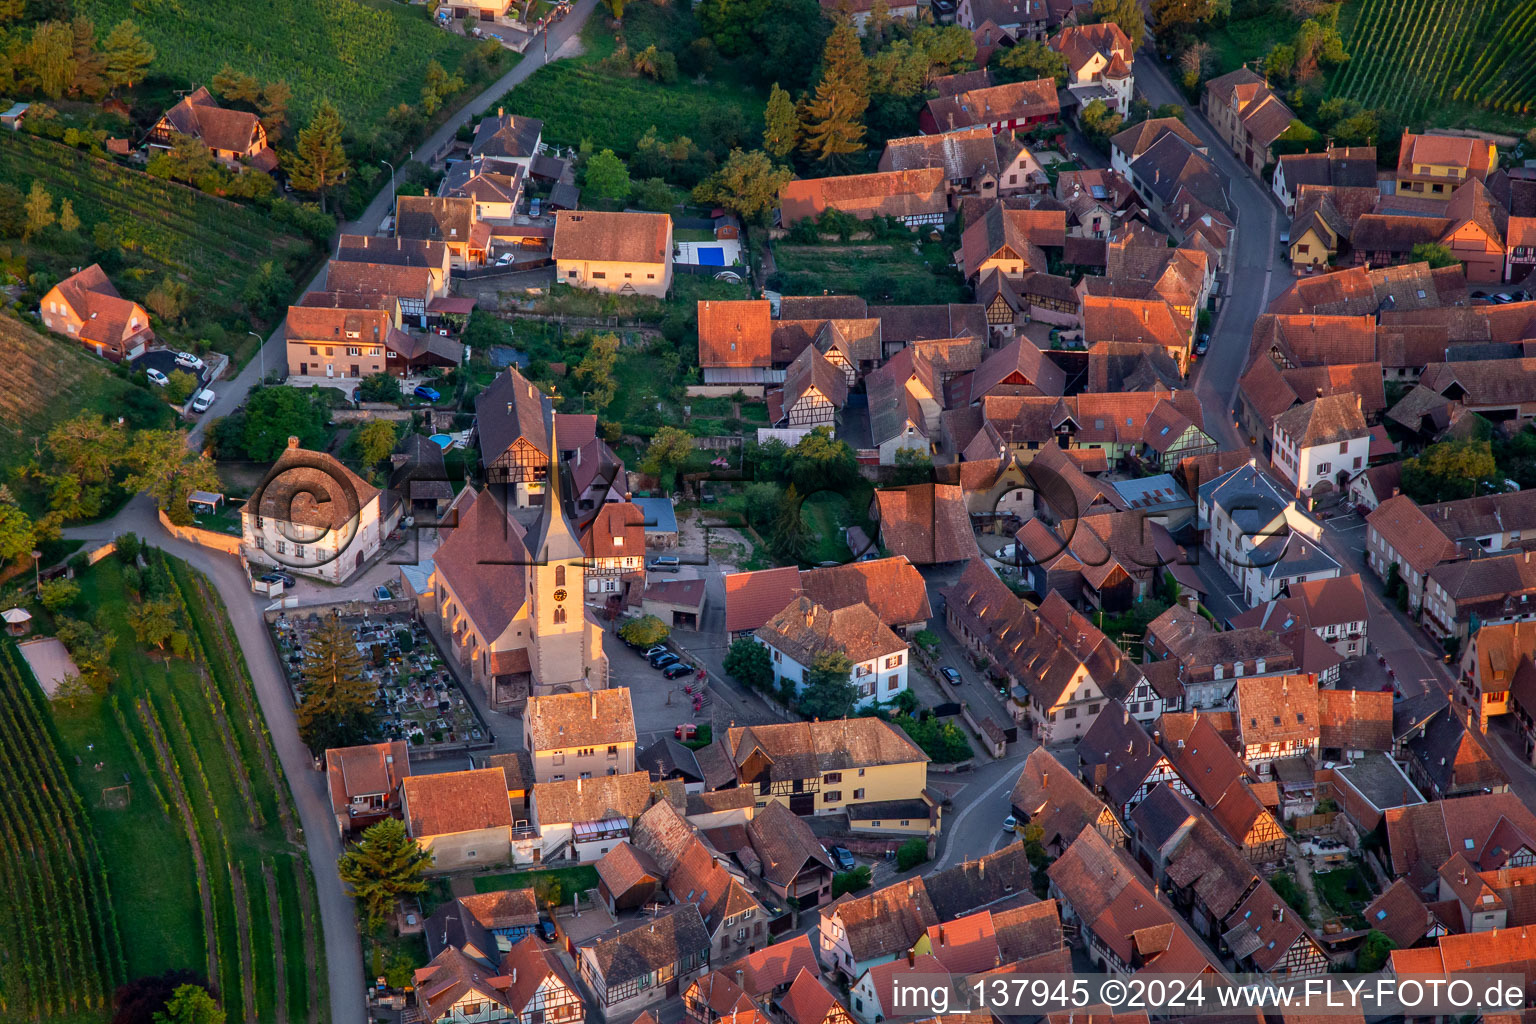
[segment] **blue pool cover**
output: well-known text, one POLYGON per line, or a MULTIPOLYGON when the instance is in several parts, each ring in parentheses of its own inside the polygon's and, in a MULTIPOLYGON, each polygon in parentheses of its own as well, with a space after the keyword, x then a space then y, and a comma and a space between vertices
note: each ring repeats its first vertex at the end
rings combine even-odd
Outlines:
POLYGON ((712 246, 710 247, 697 247, 695 251, 697 255, 697 261, 699 265, 714 266, 724 266, 724 247, 712 246))

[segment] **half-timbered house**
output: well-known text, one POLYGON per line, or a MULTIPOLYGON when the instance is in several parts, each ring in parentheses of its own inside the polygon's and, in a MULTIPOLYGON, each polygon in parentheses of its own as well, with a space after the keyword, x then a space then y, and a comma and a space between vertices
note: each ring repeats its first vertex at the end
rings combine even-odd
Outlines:
POLYGON ((1093 827, 1112 847, 1125 844, 1125 830, 1110 808, 1096 797, 1044 747, 1037 747, 1025 760, 1021 773, 1012 791, 1011 802, 1017 830, 1029 826, 1038 826, 1042 832, 1039 842, 1052 857, 1059 856, 1085 827, 1093 827))
POLYGON ((1079 743, 1077 749, 1083 780, 1106 800, 1123 822, 1157 785, 1164 782, 1188 796, 1194 796, 1168 757, 1125 706, 1117 700, 1110 700, 1079 743))
POLYGON ((509 1010, 507 1020, 523 1024, 582 1024, 585 1017, 585 1004, 570 975, 553 950, 535 936, 527 935, 502 957, 500 974, 507 981, 506 1000, 509 1010))
POLYGON ((769 422, 777 427, 798 427, 808 429, 819 426, 834 427, 838 413, 846 402, 852 368, 845 363, 840 368, 813 345, 804 348, 787 369, 783 388, 768 392, 767 399, 769 422))
POLYGON ((1235 780, 1211 809, 1213 819, 1241 849, 1246 857, 1256 864, 1275 864, 1284 859, 1287 836, 1274 813, 1264 806, 1245 780, 1235 780))

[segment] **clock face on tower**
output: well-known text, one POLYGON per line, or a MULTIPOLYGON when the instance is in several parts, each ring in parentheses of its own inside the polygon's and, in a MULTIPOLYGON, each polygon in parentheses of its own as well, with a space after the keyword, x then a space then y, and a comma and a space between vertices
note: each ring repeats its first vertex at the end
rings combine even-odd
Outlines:
POLYGON ((567 596, 567 592, 563 589, 558 589, 554 591, 553 597, 558 602, 562 602, 566 600, 567 596))

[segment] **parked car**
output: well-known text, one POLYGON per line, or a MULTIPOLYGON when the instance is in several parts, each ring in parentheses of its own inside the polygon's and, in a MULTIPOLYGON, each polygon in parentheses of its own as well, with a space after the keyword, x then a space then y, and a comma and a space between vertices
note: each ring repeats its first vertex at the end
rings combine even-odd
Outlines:
POLYGON ((512 264, 515 260, 515 254, 508 252, 502 254, 496 261, 496 266, 506 266, 512 264))
POLYGON ((258 578, 259 582, 270 585, 284 583, 284 581, 279 575, 272 573, 268 573, 258 578))
POLYGON ((1513 294, 1506 292, 1501 292, 1492 296, 1492 301, 1499 304, 1510 304, 1518 301, 1513 294))
POLYGON ((680 661, 677 655, 671 653, 667 653, 650 658, 649 662, 653 669, 660 670, 677 663, 680 661))
POLYGON ((1209 348, 1209 334, 1202 334, 1196 344, 1194 351, 1197 356, 1202 356, 1206 354, 1209 348))
POLYGON ((539 918, 538 927, 538 931, 540 938, 547 942, 553 942, 556 938, 556 928, 554 922, 550 917, 541 914, 539 918))
POLYGON ((211 389, 203 389, 198 392, 193 401, 191 410, 195 413, 202 413, 207 411, 215 401, 217 396, 211 389))
POLYGON ((668 666, 663 672, 664 678, 671 680, 690 675, 695 671, 693 667, 679 660, 668 666))
POLYGON ((415 388, 413 392, 414 397, 423 399, 434 404, 442 398, 440 392, 433 388, 424 385, 420 385, 415 388))
POLYGON ((1018 823, 1016 818, 1010 814, 1003 820, 1002 827, 1003 831, 1010 833, 1016 833, 1018 823))
POLYGON ((840 871, 852 871, 856 866, 856 862, 851 852, 843 846, 833 847, 830 852, 835 863, 840 871))
POLYGON ((380 585, 375 587, 374 596, 377 601, 388 601, 392 599, 392 595, 388 587, 380 585))
POLYGON ((205 369, 205 365, 204 361, 192 353, 186 352, 178 352, 175 357, 175 361, 178 366, 200 373, 205 369))
POLYGON ((164 387, 168 385, 168 379, 166 375, 160 371, 152 367, 145 370, 146 375, 149 381, 157 386, 164 387))
POLYGON ((953 685, 959 685, 961 682, 961 676, 955 668, 950 666, 944 666, 939 670, 946 680, 953 685))
POLYGON ((681 564, 679 558, 675 556, 657 556, 650 561, 647 566, 649 572, 674 573, 680 571, 681 564))
POLYGON ((648 659, 665 653, 669 653, 669 648, 663 644, 658 644, 646 649, 642 655, 648 659))
POLYGON ((541 210, 541 200, 538 196, 531 199, 529 206, 529 216, 536 217, 540 216, 541 210))
POLYGON ((292 575, 284 571, 275 570, 269 574, 281 580, 286 586, 291 588, 296 585, 296 578, 292 575))

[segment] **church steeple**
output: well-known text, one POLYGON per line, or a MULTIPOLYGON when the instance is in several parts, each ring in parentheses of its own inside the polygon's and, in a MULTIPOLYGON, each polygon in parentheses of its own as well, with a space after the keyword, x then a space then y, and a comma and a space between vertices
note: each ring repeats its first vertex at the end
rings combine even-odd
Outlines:
POLYGON ((584 554, 577 536, 566 515, 561 495, 561 473, 559 448, 556 433, 556 416, 550 403, 546 399, 545 412, 550 449, 544 510, 535 526, 530 550, 536 565, 547 566, 560 562, 582 561, 584 554))

